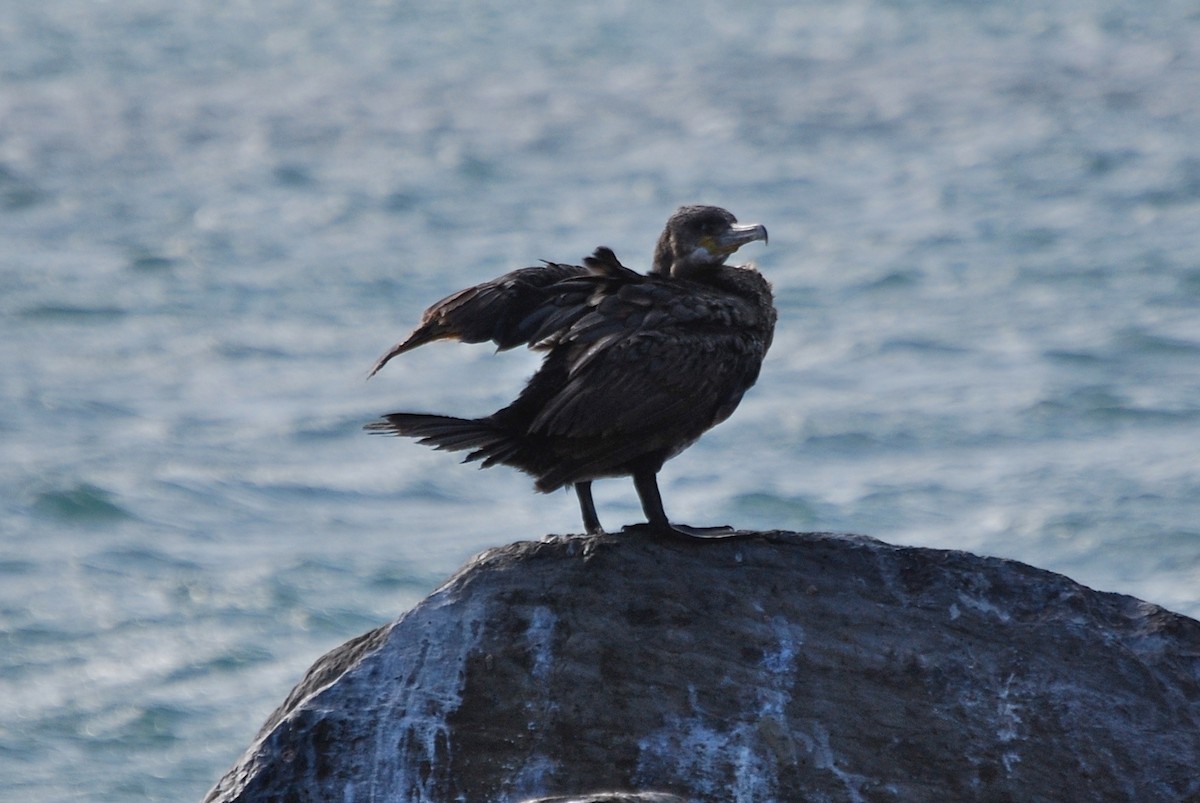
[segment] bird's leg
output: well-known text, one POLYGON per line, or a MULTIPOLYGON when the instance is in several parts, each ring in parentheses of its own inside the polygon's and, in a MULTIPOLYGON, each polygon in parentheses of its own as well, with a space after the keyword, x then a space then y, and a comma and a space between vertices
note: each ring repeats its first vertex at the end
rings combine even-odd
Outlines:
POLYGON ((633 473, 633 481, 647 519, 647 523, 651 529, 666 531, 672 529, 662 504, 661 495, 657 484, 656 471, 640 470, 633 473))
POLYGON ((633 473, 633 480, 647 519, 646 525, 633 525, 625 527, 625 531, 633 531, 644 528, 659 534, 689 537, 702 537, 709 535, 727 534, 733 532, 733 528, 727 526, 717 527, 691 527, 684 525, 671 525, 664 510, 656 477, 656 471, 648 470, 638 470, 633 473))
POLYGON ((575 489, 580 505, 585 531, 588 535, 603 533, 596 511, 591 490, 591 481, 574 482, 575 489))

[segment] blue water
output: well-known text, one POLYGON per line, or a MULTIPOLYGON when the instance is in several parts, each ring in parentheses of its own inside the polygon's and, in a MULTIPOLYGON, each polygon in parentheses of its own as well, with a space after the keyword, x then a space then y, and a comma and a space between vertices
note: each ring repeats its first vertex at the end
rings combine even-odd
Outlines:
MULTIPOLYGON (((680 202, 716 203, 771 229, 771 244, 744 249, 776 286, 781 323, 760 382, 733 418, 667 467, 662 478, 668 512, 683 522, 864 532, 890 541, 1008 556, 1200 616, 1200 13, 1194 3, 818 0, 802 3, 400 3, 51 0, 0 4, 0 792, 4 800, 197 800, 251 741, 258 727, 316 656, 412 606, 474 552, 514 540, 580 528, 572 495, 536 496, 524 475, 459 466, 455 457, 361 432, 362 423, 393 409, 485 415, 509 400, 535 365, 534 356, 443 343, 422 348, 365 383, 370 364, 442 294, 540 259, 577 260, 601 243, 643 268, 662 223, 680 202)), ((613 529, 640 516, 629 482, 598 484, 601 519, 613 529)))

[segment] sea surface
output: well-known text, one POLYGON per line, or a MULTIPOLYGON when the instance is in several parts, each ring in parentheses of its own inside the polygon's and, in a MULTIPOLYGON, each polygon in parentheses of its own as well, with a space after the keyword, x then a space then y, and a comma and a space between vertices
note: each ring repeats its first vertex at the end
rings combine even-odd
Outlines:
MULTIPOLYGON (((668 513, 685 523, 865 533, 892 542, 1009 557, 1200 617, 1200 8, 1194 2, 849 0, 654 3, 151 0, 50 0, 0 3, 0 800, 198 800, 249 744, 265 718, 321 653, 408 610, 472 555, 490 546, 581 529, 573 494, 535 495, 527 477, 505 469, 481 471, 409 441, 367 436, 361 425, 393 409, 486 415, 511 399, 537 364, 536 355, 453 344, 427 345, 365 381, 373 361, 413 326, 425 306, 453 290, 544 259, 574 262, 602 243, 643 269, 665 219, 680 203, 715 203, 770 229, 771 241, 742 249, 775 284, 780 326, 760 380, 734 417, 666 467, 661 478, 668 513)), ((641 518, 630 482, 598 483, 600 518, 611 530, 641 518)))

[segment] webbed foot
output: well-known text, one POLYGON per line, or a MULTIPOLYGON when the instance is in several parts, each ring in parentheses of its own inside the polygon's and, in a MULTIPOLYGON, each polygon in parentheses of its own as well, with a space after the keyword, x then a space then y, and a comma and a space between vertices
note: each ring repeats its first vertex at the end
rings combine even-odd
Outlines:
POLYGON ((649 522, 623 526, 621 533, 636 534, 685 539, 691 541, 699 539, 711 539, 729 537, 736 533, 735 529, 729 526, 696 527, 680 524, 656 524, 649 522))

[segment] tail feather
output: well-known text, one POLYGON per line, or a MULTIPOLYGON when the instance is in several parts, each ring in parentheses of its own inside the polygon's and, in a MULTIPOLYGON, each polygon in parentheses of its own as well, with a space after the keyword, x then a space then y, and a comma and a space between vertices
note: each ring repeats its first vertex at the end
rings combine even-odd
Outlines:
POLYGON ((486 468, 499 464, 510 466, 533 476, 536 490, 546 493, 573 482, 624 473, 613 468, 637 457, 644 449, 643 439, 591 439, 574 443, 568 457, 545 439, 535 435, 522 435, 507 429, 491 418, 465 419, 432 414, 393 413, 363 427, 369 432, 416 438, 421 444, 448 451, 469 451, 463 462, 481 461, 481 467, 486 468))
POLYGON ((514 439, 506 439, 495 443, 486 447, 475 450, 466 457, 467 461, 482 460, 482 468, 488 468, 498 463, 512 465, 521 463, 522 444, 514 439))
POLYGON ((393 413, 384 416, 382 420, 366 425, 365 429, 373 433, 412 437, 418 438, 418 443, 449 451, 474 450, 467 456, 466 461, 485 460, 484 466, 489 466, 516 452, 520 448, 511 436, 486 419, 465 419, 431 414, 393 413))

